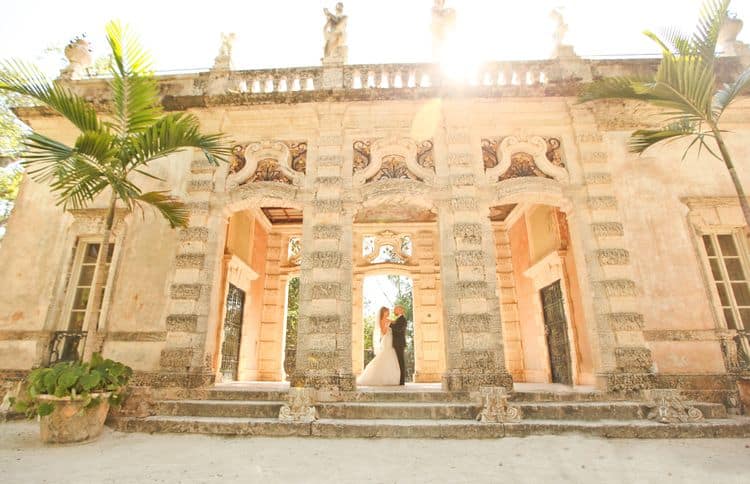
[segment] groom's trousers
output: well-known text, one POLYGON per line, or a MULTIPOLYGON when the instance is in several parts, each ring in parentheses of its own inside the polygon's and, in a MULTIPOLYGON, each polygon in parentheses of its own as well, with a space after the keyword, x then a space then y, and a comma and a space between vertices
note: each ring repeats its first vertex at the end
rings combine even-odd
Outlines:
POLYGON ((405 354, 405 347, 394 347, 397 357, 400 369, 400 380, 399 384, 404 386, 406 377, 405 354))

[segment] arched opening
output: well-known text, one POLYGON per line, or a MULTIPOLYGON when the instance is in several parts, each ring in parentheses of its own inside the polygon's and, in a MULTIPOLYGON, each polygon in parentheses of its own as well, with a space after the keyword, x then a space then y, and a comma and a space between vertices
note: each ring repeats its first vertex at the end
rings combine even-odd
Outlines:
POLYGON ((490 216, 495 240, 497 279, 500 294, 506 364, 516 383, 555 383, 567 385, 594 385, 593 356, 584 314, 577 265, 578 254, 574 251, 566 215, 556 204, 534 203, 531 198, 526 197, 490 207, 490 216))
MULTIPOLYGON (((427 197, 405 200, 402 193, 397 199, 377 195, 377 189, 366 187, 374 192, 369 194, 367 203, 354 215, 353 236, 353 287, 352 368, 355 375, 361 374, 373 349, 369 327, 377 324, 377 312, 382 304, 392 309, 399 299, 405 307, 411 327, 408 333, 406 353, 408 380, 415 383, 436 383, 441 381, 446 363, 440 280, 440 241, 435 210, 427 197)), ((373 330, 375 342, 378 336, 373 330)))
POLYGON ((402 306, 405 311, 404 315, 407 321, 405 357, 406 368, 405 373, 407 382, 413 382, 415 373, 415 357, 416 351, 414 333, 414 286, 413 281, 410 277, 396 274, 366 276, 363 281, 362 298, 362 307, 363 369, 373 359, 376 353, 383 349, 378 345, 381 336, 378 319, 379 312, 381 307, 388 307, 391 311, 391 318, 395 317, 392 312, 396 306, 402 306))
POLYGON ((292 207, 262 205, 245 208, 245 204, 227 218, 225 236, 221 254, 221 275, 219 301, 215 314, 217 318, 215 337, 214 365, 218 381, 284 381, 286 355, 296 349, 296 301, 289 301, 298 296, 299 280, 298 276, 301 253, 302 210, 292 207))

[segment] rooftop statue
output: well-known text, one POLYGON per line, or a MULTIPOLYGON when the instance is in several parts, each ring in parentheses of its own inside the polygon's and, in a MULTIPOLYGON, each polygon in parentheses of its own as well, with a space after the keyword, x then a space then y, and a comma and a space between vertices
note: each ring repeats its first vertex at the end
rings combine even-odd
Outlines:
POLYGON ((236 38, 236 33, 221 33, 221 44, 218 55, 215 59, 213 69, 218 70, 230 70, 232 61, 232 52, 233 44, 236 38))
POLYGON ((734 14, 730 14, 724 20, 719 31, 717 41, 717 50, 725 56, 750 56, 750 47, 749 45, 737 40, 737 38, 743 27, 743 21, 734 14))
POLYGON ((433 60, 437 61, 441 58, 446 40, 451 34, 455 28, 456 18, 456 13, 454 8, 445 8, 445 0, 435 0, 432 9, 432 22, 431 26, 432 36, 432 48, 433 60))
POLYGON ((550 17, 555 24, 555 29, 553 35, 554 43, 554 47, 552 55, 552 58, 569 58, 576 57, 573 46, 564 44, 564 38, 568 30, 568 26, 565 22, 562 13, 559 8, 555 8, 550 12, 550 17))
POLYGON ((337 2, 335 9, 335 14, 330 12, 327 8, 324 8, 324 13, 326 17, 326 22, 323 30, 325 42, 323 61, 342 63, 346 61, 347 54, 346 39, 346 34, 347 16, 343 14, 343 3, 337 2))
POLYGON ((85 76, 88 68, 92 66, 91 49, 89 41, 87 41, 84 34, 82 37, 77 37, 68 43, 64 50, 64 54, 69 64, 60 71, 60 79, 74 80, 79 79, 85 76))

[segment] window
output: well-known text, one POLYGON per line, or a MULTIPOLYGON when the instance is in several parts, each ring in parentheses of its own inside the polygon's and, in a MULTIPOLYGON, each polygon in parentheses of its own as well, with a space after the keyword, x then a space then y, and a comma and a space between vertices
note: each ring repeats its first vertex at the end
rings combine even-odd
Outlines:
POLYGON ((291 237, 288 244, 287 251, 287 258, 291 264, 299 265, 301 261, 301 253, 302 249, 301 244, 301 237, 291 237))
MULTIPOLYGON (((84 324, 86 315, 90 308, 90 295, 93 290, 96 261, 99 253, 100 243, 81 242, 75 255, 71 274, 72 278, 69 293, 71 298, 69 314, 67 318, 67 330, 72 331, 85 331, 84 324)), ((98 324, 98 316, 101 312, 102 303, 107 281, 105 279, 105 285, 99 295, 99 311, 92 324, 98 324)), ((110 244, 107 257, 107 274, 111 262, 115 244, 110 244)))
POLYGON ((736 234, 707 234, 702 236, 702 241, 705 248, 713 282, 719 299, 721 310, 728 328, 733 329, 750 328, 750 287, 747 275, 748 271, 740 249, 742 246, 736 234))
POLYGON ((384 231, 376 236, 370 235, 363 236, 362 255, 370 264, 388 263, 405 264, 413 254, 413 249, 411 237, 406 234, 399 234, 389 231, 384 231))

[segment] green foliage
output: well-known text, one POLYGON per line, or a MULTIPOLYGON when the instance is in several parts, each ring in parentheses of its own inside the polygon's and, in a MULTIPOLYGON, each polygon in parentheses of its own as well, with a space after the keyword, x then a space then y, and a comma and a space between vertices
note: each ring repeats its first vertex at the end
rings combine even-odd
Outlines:
POLYGON ((639 154, 657 143, 684 138, 692 139, 683 156, 693 147, 704 148, 711 154, 730 166, 731 162, 725 154, 717 154, 718 149, 723 142, 718 124, 725 109, 742 93, 750 87, 750 69, 744 71, 732 82, 715 91, 716 79, 716 56, 715 52, 719 29, 727 16, 730 0, 705 0, 694 34, 686 35, 672 29, 659 36, 652 32, 644 33, 662 48, 662 60, 654 77, 642 78, 616 77, 601 79, 585 87, 580 97, 582 102, 604 99, 627 99, 643 101, 662 109, 663 124, 659 129, 639 130, 632 133, 629 145, 631 151, 639 154))
POLYGON ((49 415, 53 410, 55 405, 47 402, 39 402, 37 396, 42 395, 52 395, 59 398, 68 397, 85 401, 86 408, 101 403, 101 397, 93 395, 103 393, 111 393, 109 400, 111 404, 118 404, 124 389, 133 373, 131 368, 119 362, 108 359, 103 359, 98 353, 94 353, 90 362, 61 362, 49 367, 35 369, 28 376, 26 382, 27 386, 25 397, 13 402, 15 410, 24 413, 29 417, 49 415))
POLYGON ((22 178, 22 171, 18 168, 9 167, 7 168, 0 168, 0 228, 4 227, 12 209, 15 198, 16 199, 22 178))
POLYGON ((62 208, 84 208, 105 190, 112 189, 114 196, 112 207, 119 200, 129 209, 148 205, 160 212, 172 227, 185 227, 190 215, 183 203, 165 191, 144 193, 132 178, 137 175, 159 179, 147 171, 151 161, 190 147, 202 150, 209 162, 215 164, 231 155, 231 146, 221 134, 200 134, 198 118, 191 114, 162 112, 157 84, 152 72, 150 58, 131 33, 118 22, 110 22, 106 29, 108 42, 111 49, 111 62, 107 62, 111 78, 109 85, 112 94, 108 120, 101 119, 91 103, 61 84, 51 82, 35 66, 17 59, 0 63, 0 91, 30 98, 45 105, 71 122, 80 132, 72 147, 34 131, 23 138, 24 165, 33 179, 49 184, 62 208))
POLYGON ((286 347, 296 347, 297 341, 297 334, 299 315, 299 297, 300 281, 299 277, 293 277, 288 281, 287 302, 286 327, 286 347))

